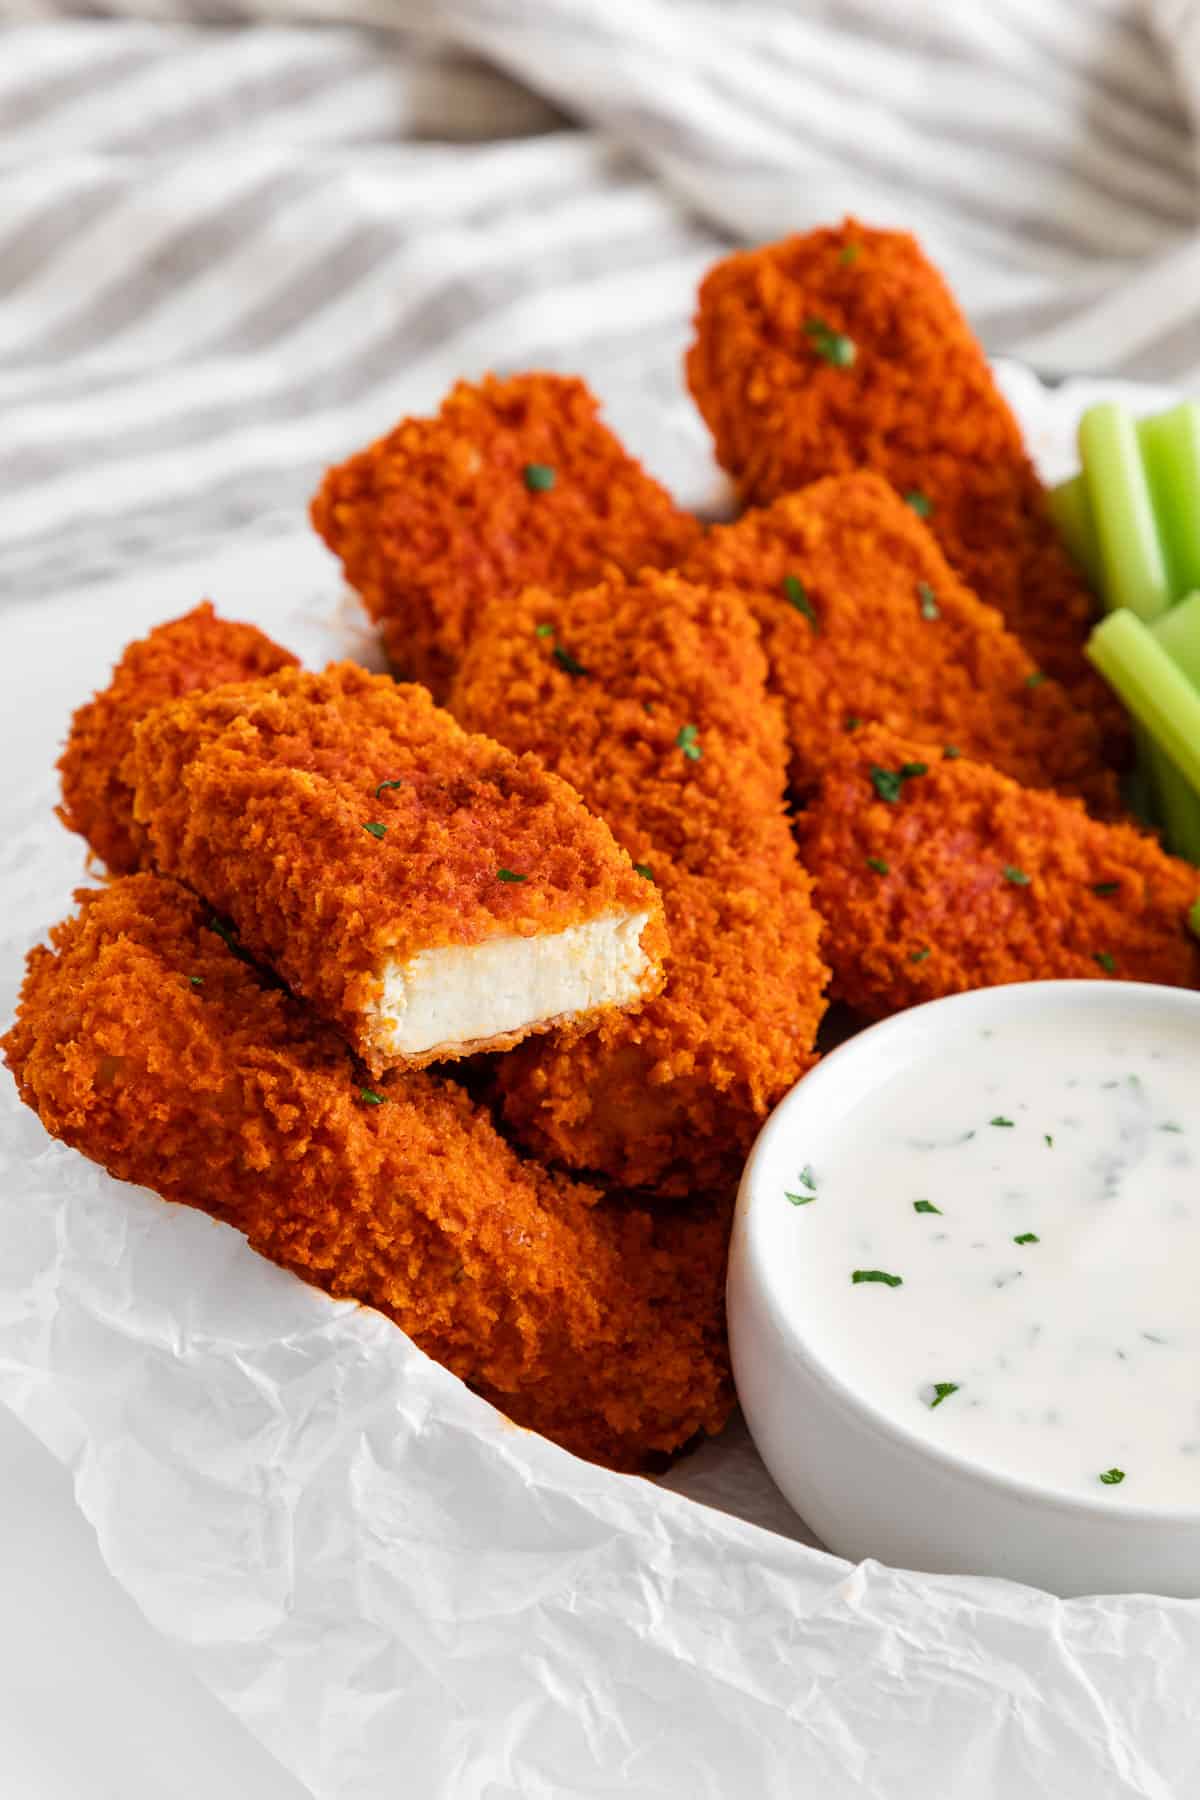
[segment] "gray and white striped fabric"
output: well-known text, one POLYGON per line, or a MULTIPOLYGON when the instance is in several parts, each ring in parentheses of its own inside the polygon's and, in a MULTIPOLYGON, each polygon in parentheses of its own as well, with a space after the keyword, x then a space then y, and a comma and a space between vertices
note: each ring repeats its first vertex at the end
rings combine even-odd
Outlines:
POLYGON ((953 280, 987 343, 1051 372, 1110 371, 1200 385, 1200 0, 989 0, 987 7, 910 0, 396 0, 128 1, 105 7, 0 1, 0 597, 32 596, 148 558, 171 557, 247 521, 292 528, 323 466, 409 411, 427 409, 458 374, 525 365, 579 370, 606 393, 673 394, 697 278, 729 243, 778 235, 853 211, 870 222, 913 227, 953 280))

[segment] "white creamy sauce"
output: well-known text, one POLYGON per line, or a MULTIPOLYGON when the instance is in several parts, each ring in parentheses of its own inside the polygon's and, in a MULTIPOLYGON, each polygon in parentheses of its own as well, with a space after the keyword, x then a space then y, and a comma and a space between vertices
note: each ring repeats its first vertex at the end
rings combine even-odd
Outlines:
POLYGON ((935 1059, 916 1061, 857 1105, 823 1149, 796 1142, 793 1193, 794 1258, 786 1280, 807 1339, 823 1362, 865 1399, 920 1436, 1004 1473, 1066 1490, 1161 1505, 1200 1504, 1200 1039, 1184 1027, 1131 1014, 1127 1028, 1065 1019, 1037 1040, 1017 1021, 963 1037, 935 1059), (853 1278, 855 1270, 901 1278, 899 1285, 853 1278))

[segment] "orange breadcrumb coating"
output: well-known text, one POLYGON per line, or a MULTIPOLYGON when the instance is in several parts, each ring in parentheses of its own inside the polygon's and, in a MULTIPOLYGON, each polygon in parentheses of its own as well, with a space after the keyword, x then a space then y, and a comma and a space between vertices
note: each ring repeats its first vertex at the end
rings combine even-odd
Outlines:
POLYGON ((113 873, 131 873, 145 861, 145 834, 132 817, 132 781, 123 768, 132 746, 134 728, 155 704, 229 681, 254 679, 297 664, 297 659, 251 625, 219 619, 208 600, 180 618, 160 626, 127 647, 116 666, 109 686, 76 711, 58 768, 61 772, 63 802, 57 813, 67 828, 81 834, 113 873))
MULTIPOLYGON (((564 781, 484 737, 470 736, 420 688, 342 662, 319 674, 290 669, 264 682, 227 686, 155 709, 134 738, 135 810, 159 870, 182 880, 232 921, 242 944, 341 1029, 372 1070, 387 1066, 370 1011, 382 991, 381 969, 390 961, 405 963, 421 950, 477 945, 496 936, 554 934, 590 919, 651 913, 641 939, 648 958, 644 992, 660 987, 666 942, 660 898, 564 781)), ((462 1046, 439 1046, 414 1062, 513 1043, 524 1032, 462 1046)))
POLYGON ((826 977, 808 879, 798 865, 783 805, 787 752, 780 711, 765 692, 766 665, 752 620, 739 596, 647 570, 633 582, 614 579, 566 598, 535 588, 487 609, 452 691, 452 707, 468 727, 492 731, 518 750, 535 752, 571 782, 663 892, 671 938, 666 990, 633 1018, 610 1018, 584 1039, 527 1045, 503 1060, 497 1072, 507 1120, 538 1153, 577 1168, 600 1170, 621 1183, 677 1194, 735 1178, 764 1114, 811 1063, 826 977), (557 646, 587 673, 571 675, 554 659, 557 646))
POLYGON ((784 702, 792 753, 792 785, 803 792, 821 771, 830 738, 842 734, 849 721, 881 722, 903 733, 955 746, 1031 785, 1058 787, 1085 795, 1099 811, 1118 809, 1117 778, 1103 763, 1100 733, 1092 720, 1077 710, 1057 682, 1038 678, 1034 663, 994 609, 983 604, 953 573, 927 528, 879 475, 864 471, 819 482, 709 532, 686 566, 688 574, 743 590, 760 626, 772 688, 784 702))
POLYGON ((1089 820, 1078 801, 1027 789, 991 769, 872 727, 843 740, 827 765, 819 793, 797 823, 801 852, 813 875, 818 904, 829 925, 827 942, 837 995, 868 1016, 881 1016, 946 994, 1022 980, 1104 977, 1200 987, 1200 949, 1187 930, 1187 910, 1200 892, 1200 871, 1166 853, 1132 827, 1089 820), (881 798, 875 782, 894 793, 896 772, 923 766, 927 772, 899 779, 896 800, 881 798))
POLYGON ((725 1214, 719 1209, 686 1232, 523 1162, 498 1136, 486 1114, 457 1086, 421 1072, 382 1081, 382 1104, 365 1104, 352 1059, 338 1037, 205 929, 205 907, 175 883, 144 873, 79 896, 81 910, 31 954, 16 1023, 1 1043, 22 1095, 50 1131, 111 1171, 235 1226, 259 1252, 336 1296, 357 1299, 386 1313, 424 1349, 520 1421, 599 1461, 631 1469, 723 1424, 731 1403, 721 1312, 725 1214))
POLYGON ((687 356, 688 385, 714 436, 717 454, 746 501, 761 504, 824 476, 864 466, 881 472, 900 492, 924 496, 933 506, 928 519, 950 562, 982 599, 998 609, 1043 670, 1060 680, 1084 708, 1103 720, 1115 746, 1128 746, 1128 731, 1119 708, 1082 656, 1093 609, 1088 589, 1059 540, 1017 423, 951 293, 910 234, 875 230, 848 218, 841 227, 819 230, 726 258, 711 269, 700 288, 695 340, 687 356), (854 362, 842 367, 821 354, 820 325, 852 340, 854 362))
POLYGON ((564 593, 595 581, 612 565, 630 574, 643 566, 666 567, 680 560, 702 530, 626 452, 598 415, 598 402, 581 380, 535 373, 455 385, 435 417, 403 420, 390 434, 327 473, 312 505, 312 521, 382 629, 387 654, 397 672, 423 680, 442 698, 484 603, 535 582, 564 593))

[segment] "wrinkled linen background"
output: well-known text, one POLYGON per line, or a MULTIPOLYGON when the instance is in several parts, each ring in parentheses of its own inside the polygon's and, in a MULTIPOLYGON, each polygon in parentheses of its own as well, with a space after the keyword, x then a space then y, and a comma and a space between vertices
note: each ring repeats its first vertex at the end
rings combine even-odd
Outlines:
MULTIPOLYGON (((714 0, 370 0, 257 8, 132 3, 79 16, 0 3, 0 881, 0 1014, 9 1015, 24 951, 64 909, 83 866, 79 846, 50 823, 52 749, 66 717, 127 639, 211 592, 225 612, 255 618, 313 661, 370 647, 302 513, 321 466, 483 367, 546 366, 585 372, 636 449, 690 504, 718 503, 722 491, 677 368, 697 275, 722 247, 856 210, 869 221, 914 226, 956 282, 988 344, 1053 375, 1091 370, 1200 386, 1200 207, 1188 77, 1200 87, 1200 8, 1183 0, 998 0, 984 8, 889 3, 723 5, 714 0)), ((0 1396, 66 1461, 109 1567, 202 1678, 322 1800, 395 1796, 693 1796, 1182 1800, 1200 1785, 1200 1609, 1141 1597, 1060 1601, 1008 1584, 851 1567, 809 1546, 736 1426, 657 1485, 607 1475, 506 1424, 376 1315, 329 1301, 253 1257, 234 1233, 111 1180, 47 1137, 0 1083, 0 1396)), ((1069 462, 1070 423, 1086 386, 1047 398, 1019 369, 1006 375, 1050 474, 1069 462)))

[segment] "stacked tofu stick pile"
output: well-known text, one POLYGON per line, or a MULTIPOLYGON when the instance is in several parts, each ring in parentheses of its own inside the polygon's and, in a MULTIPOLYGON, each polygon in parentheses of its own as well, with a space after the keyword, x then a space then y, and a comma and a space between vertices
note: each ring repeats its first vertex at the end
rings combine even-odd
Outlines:
POLYGON ((732 1196, 741 1164, 768 1110, 817 1058, 817 1033, 831 996, 868 1018, 974 985, 1060 975, 1198 984, 1200 955, 1186 925, 1198 874, 1119 816, 1125 716, 1083 658, 1092 600, 1052 526, 1018 430, 953 300, 912 239, 848 223, 722 262, 703 283, 688 381, 747 510, 710 529, 677 506, 609 432, 583 382, 538 373, 457 385, 436 417, 410 420, 327 474, 312 519, 380 630, 393 676, 344 663, 307 673, 283 647, 203 605, 129 647, 106 687, 76 715, 61 763, 63 823, 83 835, 111 875, 33 955, 5 1059, 49 1130, 114 1172, 236 1226, 259 1251, 334 1294, 373 1304, 512 1418, 615 1468, 649 1469, 728 1417, 731 1399, 721 1297, 732 1196))

